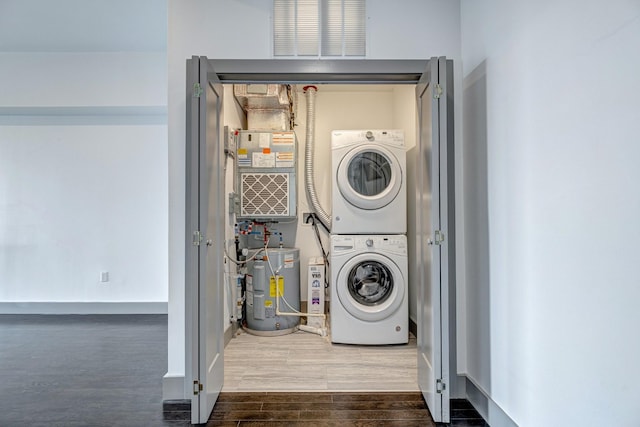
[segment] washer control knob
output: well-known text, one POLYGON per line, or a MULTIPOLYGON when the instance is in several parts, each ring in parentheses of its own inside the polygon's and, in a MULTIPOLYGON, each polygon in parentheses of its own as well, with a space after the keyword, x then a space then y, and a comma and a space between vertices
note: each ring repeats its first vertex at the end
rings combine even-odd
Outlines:
POLYGON ((374 138, 373 132, 371 131, 367 131, 365 137, 366 135, 367 140, 372 141, 374 138))
POLYGON ((366 242, 366 246, 368 247, 372 247, 374 242, 373 243, 373 239, 367 239, 366 242))

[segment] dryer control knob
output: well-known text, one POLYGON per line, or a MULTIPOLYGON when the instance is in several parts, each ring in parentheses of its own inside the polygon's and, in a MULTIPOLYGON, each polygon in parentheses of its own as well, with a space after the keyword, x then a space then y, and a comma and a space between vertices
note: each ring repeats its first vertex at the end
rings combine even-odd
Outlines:
POLYGON ((367 131, 365 137, 366 135, 366 138, 370 141, 372 141, 374 138, 373 132, 369 131, 367 131))
POLYGON ((372 247, 374 242, 373 241, 372 239, 367 239, 366 242, 366 246, 368 247, 372 247))

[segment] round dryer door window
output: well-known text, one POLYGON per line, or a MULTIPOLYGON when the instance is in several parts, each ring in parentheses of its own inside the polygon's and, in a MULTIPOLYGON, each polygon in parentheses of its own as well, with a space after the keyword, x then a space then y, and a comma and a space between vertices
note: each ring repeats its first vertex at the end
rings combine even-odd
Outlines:
POLYGON ((337 171, 337 183, 341 194, 348 202, 360 209, 371 210, 382 208, 394 200, 400 190, 402 182, 402 171, 397 160, 393 154, 383 147, 368 144, 356 148, 347 153, 341 161, 337 171))
POLYGON ((373 253, 364 253, 355 256, 347 261, 339 271, 335 285, 335 290, 341 304, 351 315, 362 320, 377 321, 384 319, 394 313, 401 305, 405 295, 405 280, 396 264, 384 255, 373 253))

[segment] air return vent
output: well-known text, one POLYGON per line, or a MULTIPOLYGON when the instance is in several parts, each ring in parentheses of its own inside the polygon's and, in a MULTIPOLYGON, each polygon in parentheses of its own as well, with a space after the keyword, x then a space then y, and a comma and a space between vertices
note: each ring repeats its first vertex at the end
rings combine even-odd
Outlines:
POLYGON ((245 173, 241 175, 241 215, 244 217, 286 217, 290 216, 289 203, 289 187, 290 183, 289 174, 285 173, 245 173))
POLYGON ((236 183, 236 192, 239 198, 239 207, 236 206, 236 218, 242 220, 273 221, 290 220, 296 218, 297 213, 296 200, 296 139, 293 131, 267 131, 241 130, 236 135, 237 141, 236 164, 237 168, 236 183))

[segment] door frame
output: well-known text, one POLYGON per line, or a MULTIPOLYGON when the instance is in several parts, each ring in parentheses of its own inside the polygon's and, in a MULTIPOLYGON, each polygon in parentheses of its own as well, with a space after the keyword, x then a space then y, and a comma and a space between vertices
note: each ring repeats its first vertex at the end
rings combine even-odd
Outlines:
MULTIPOLYGON (((217 80, 223 84, 243 83, 248 84, 252 83, 315 84, 323 83, 360 84, 404 84, 417 85, 431 60, 439 58, 419 60, 369 60, 365 59, 347 60, 304 59, 288 60, 267 59, 261 60, 219 59, 209 59, 200 56, 201 61, 206 60, 217 76, 217 80)), ((449 335, 452 345, 449 352, 451 385, 449 389, 450 395, 454 395, 456 371, 455 336, 455 256, 448 263, 454 267, 446 282, 449 298, 449 335)), ((453 101, 452 93, 447 92, 448 108, 444 124, 449 131, 446 135, 447 140, 451 142, 449 149, 453 155, 453 101)), ((192 343, 187 348, 187 362, 192 356, 189 352, 195 348, 192 343)), ((453 168, 447 173, 453 185, 453 168)), ((452 70, 452 60, 446 60, 448 69, 452 70)), ((453 187, 448 198, 453 204, 453 187)), ((188 311, 186 322, 193 322, 188 311)), ((186 283, 187 294, 192 291, 186 283)), ((447 87, 452 87, 452 77, 447 87)), ((452 240, 450 247, 454 248, 455 244, 452 240)), ((454 255, 454 249, 449 254, 454 255)), ((452 76, 448 71, 447 77, 452 76)), ((423 327, 418 324, 417 328, 423 327)))

